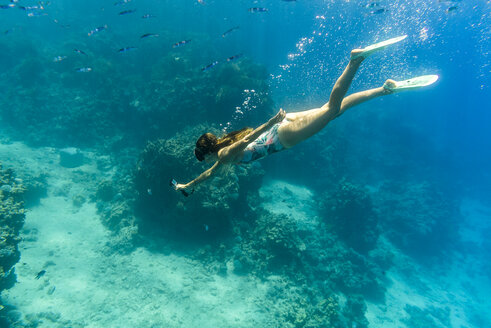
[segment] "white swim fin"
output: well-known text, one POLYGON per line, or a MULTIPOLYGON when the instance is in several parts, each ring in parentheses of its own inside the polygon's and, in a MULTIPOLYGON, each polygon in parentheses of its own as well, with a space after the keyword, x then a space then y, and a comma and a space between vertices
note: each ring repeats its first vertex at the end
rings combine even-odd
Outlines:
POLYGON ((351 57, 353 58, 350 59, 355 59, 361 57, 367 58, 369 56, 376 52, 385 48, 390 45, 394 44, 403 40, 408 36, 406 35, 405 35, 393 38, 377 43, 370 45, 363 49, 363 51, 351 57))
POLYGON ((395 85, 390 84, 386 83, 383 85, 384 89, 389 90, 393 92, 397 92, 406 90, 419 88, 427 86, 432 84, 438 80, 439 76, 437 75, 426 75, 408 79, 403 81, 395 82, 395 85))

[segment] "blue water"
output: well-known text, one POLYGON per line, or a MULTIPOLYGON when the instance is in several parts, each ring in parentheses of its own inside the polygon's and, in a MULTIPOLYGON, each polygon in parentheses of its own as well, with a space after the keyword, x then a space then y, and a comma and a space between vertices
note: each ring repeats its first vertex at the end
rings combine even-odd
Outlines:
MULTIPOLYGON (((149 247, 142 240, 166 244, 167 238, 180 246, 165 246, 185 258, 199 249, 215 250, 202 263, 239 263, 238 250, 268 247, 253 240, 272 227, 259 228, 262 216, 250 208, 262 207, 283 213, 285 204, 305 203, 305 194, 317 205, 305 211, 314 221, 318 214, 328 231, 354 255, 346 256, 361 271, 367 268, 376 285, 350 286, 346 281, 331 283, 322 263, 334 260, 322 252, 322 247, 334 247, 324 233, 300 231, 293 240, 302 240, 308 254, 300 260, 288 253, 274 256, 298 259, 288 270, 242 263, 239 275, 288 277, 300 287, 308 280, 312 305, 332 294, 345 296, 344 317, 332 327, 378 327, 384 320, 374 308, 345 311, 358 296, 363 304, 381 304, 392 301, 389 291, 399 276, 410 276, 401 259, 406 255, 427 270, 419 278, 428 285, 442 272, 457 276, 454 266, 465 265, 472 268, 465 272, 469 304, 480 304, 479 289, 489 288, 491 243, 484 237, 490 232, 491 161, 491 2, 483 0, 465 1, 382 0, 376 1, 297 0, 225 1, 160 1, 134 0, 116 5, 115 1, 62 1, 41 2, 21 0, 0 11, 0 126, 4 143, 20 142, 34 149, 73 147, 109 158, 115 172, 125 172, 113 176, 119 199, 130 197, 141 229, 134 245, 149 247), (243 175, 235 170, 232 186, 222 181, 197 190, 196 204, 167 189, 168 176, 187 182, 208 167, 196 165, 192 152, 194 139, 207 128, 226 131, 263 124, 281 108, 293 112, 319 107, 328 101, 330 90, 348 62, 350 50, 405 34, 407 39, 364 60, 347 94, 381 86, 386 79, 402 80, 426 74, 438 74, 439 81, 425 88, 379 98, 353 108, 305 143, 260 161, 260 166, 243 175), (148 142, 161 138, 176 140, 189 149, 189 158, 180 153, 166 154, 157 176, 140 183, 137 176, 134 186, 121 176, 131 176, 138 162, 148 166, 141 154, 148 142), (352 238, 353 233, 368 236, 372 232, 398 250, 391 272, 374 253, 384 247, 352 238), (279 181, 284 191, 265 192, 279 181), (144 221, 162 214, 169 222, 144 221), (302 271, 302 278, 291 279, 292 271, 302 271), (266 12, 249 12, 252 7, 268 8, 266 12), (92 30, 103 25, 108 28, 89 35, 92 30), (179 47, 172 46, 183 40, 192 40, 179 47), (219 243, 227 249, 217 256, 219 243), (159 36, 141 38, 147 32, 159 36), (43 7, 24 11, 25 6, 43 7), (88 72, 75 71, 81 68, 91 68, 88 72), (137 10, 121 16, 123 10, 137 10), (219 63, 206 70, 202 69, 215 62, 219 63), (135 49, 120 53, 127 46, 135 49), (234 54, 241 57, 227 62, 234 54)), ((443 304, 440 312, 420 304, 409 304, 398 324, 410 327, 489 327, 489 305, 474 310, 450 308, 451 301, 433 295, 434 304, 443 304)), ((305 305, 304 309, 312 319, 296 321, 278 309, 256 317, 259 325, 274 321, 293 327, 314 327, 316 310, 305 305)), ((99 216, 108 215, 116 195, 105 199, 93 189, 87 199, 97 205, 99 216)), ((10 319, 0 323, 14 327, 28 325, 24 312, 24 323, 10 319)), ((6 165, 17 165, 13 156, 0 159, 6 165)), ((127 223, 111 223, 105 225, 110 231, 127 223)), ((302 303, 293 297, 280 304, 302 303)), ((30 167, 13 167, 25 173, 30 167)), ((291 213, 296 224, 303 220, 291 213)), ((197 324, 192 319, 182 326, 197 324)))

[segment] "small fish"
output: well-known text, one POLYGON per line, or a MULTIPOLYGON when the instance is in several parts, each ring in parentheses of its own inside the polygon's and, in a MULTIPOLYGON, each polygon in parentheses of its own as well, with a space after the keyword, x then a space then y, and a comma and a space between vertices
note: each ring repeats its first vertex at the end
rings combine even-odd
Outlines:
POLYGON ((174 46, 171 47, 175 48, 180 47, 192 41, 191 40, 191 39, 187 40, 180 41, 172 45, 174 46))
POLYGON ((18 8, 25 11, 36 10, 40 10, 45 9, 41 6, 18 6, 18 8))
POLYGON ((255 7, 251 8, 249 8, 248 11, 252 13, 263 12, 267 12, 268 10, 267 8, 255 7))
POLYGON ((37 279, 37 280, 41 278, 41 277, 45 275, 46 271, 47 270, 42 270, 36 275, 35 279, 37 279))
POLYGON ((281 1, 288 2, 296 2, 296 0, 283 0, 281 1))
POLYGON ((68 24, 60 24, 58 20, 57 19, 53 19, 53 22, 57 24, 61 27, 63 28, 67 28, 72 27, 68 24))
POLYGON ((130 46, 131 47, 125 47, 118 50, 119 53, 122 53, 137 49, 138 48, 134 47, 130 46))
POLYGON ((78 73, 79 72, 86 73, 92 71, 92 68, 88 67, 83 67, 75 69, 78 73))
POLYGON ((206 224, 204 224, 204 227, 206 232, 209 231, 209 226, 206 224))
POLYGON ((0 311, 4 309, 5 307, 4 306, 0 304, 0 311))
POLYGON ((122 5, 123 5, 130 2, 132 0, 121 0, 114 3, 115 6, 122 5))
POLYGON ((134 13, 136 12, 136 9, 133 9, 129 10, 125 10, 120 12, 119 15, 124 15, 134 13))
POLYGON ((380 3, 378 2, 373 2, 368 4, 367 5, 366 3, 365 8, 372 8, 379 7, 380 5, 380 3))
POLYGON ((141 34, 140 39, 151 37, 159 37, 159 35, 157 34, 151 33, 147 33, 142 35, 141 34))
POLYGON ((239 29, 241 27, 237 26, 235 26, 231 28, 226 31, 222 34, 222 37, 225 37, 232 32, 239 29))
POLYGON ((152 195, 152 191, 149 187, 147 190, 148 195, 152 196, 150 195, 152 195))
POLYGON ((218 64, 219 62, 217 61, 215 61, 211 63, 201 69, 201 71, 206 71, 212 68, 218 64))
POLYGON ((229 62, 237 59, 243 56, 241 55, 243 54, 239 54, 232 56, 228 58, 227 57, 227 62, 229 62))
POLYGON ((26 16, 31 17, 35 17, 46 16, 47 14, 48 13, 34 12, 30 12, 26 14, 28 15, 26 16))
POLYGON ((105 26, 101 26, 94 29, 89 32, 88 35, 90 36, 96 33, 104 30, 107 29, 107 25, 103 25, 105 26))
POLYGON ((47 293, 48 295, 52 295, 54 292, 56 288, 55 286, 51 286, 48 291, 47 293))
POLYGON ((204 5, 205 4, 204 0, 197 0, 198 2, 199 3, 204 5))
POLYGON ((56 56, 58 57, 54 57, 53 62, 60 62, 67 58, 67 56, 56 56))
POLYGON ((458 9, 458 6, 451 6, 453 7, 448 7, 450 8, 446 9, 446 13, 449 13, 458 9))
POLYGON ((45 6, 49 6, 51 3, 50 1, 44 2, 45 1, 40 1, 38 2, 40 9, 45 9, 45 6))
POLYGON ((14 8, 15 6, 15 4, 9 4, 7 5, 0 5, 0 9, 7 9, 14 8))
POLYGON ((74 49, 74 52, 87 56, 87 54, 83 51, 78 49, 74 49))
POLYGON ((144 16, 143 14, 141 18, 143 19, 156 18, 156 16, 151 14, 145 14, 144 16))
POLYGON ((383 8, 379 9, 378 9, 370 12, 370 14, 374 15, 379 14, 381 14, 388 11, 387 9, 383 8))

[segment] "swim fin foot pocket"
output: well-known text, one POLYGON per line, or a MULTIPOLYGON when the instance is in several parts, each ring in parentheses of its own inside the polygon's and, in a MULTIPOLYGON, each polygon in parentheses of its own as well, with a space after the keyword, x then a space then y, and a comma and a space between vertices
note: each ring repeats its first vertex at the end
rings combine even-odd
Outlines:
POLYGON ((438 80, 439 76, 437 75, 425 75, 401 81, 395 82, 395 85, 386 83, 383 85, 384 89, 389 90, 392 92, 396 92, 424 87, 432 84, 438 80))

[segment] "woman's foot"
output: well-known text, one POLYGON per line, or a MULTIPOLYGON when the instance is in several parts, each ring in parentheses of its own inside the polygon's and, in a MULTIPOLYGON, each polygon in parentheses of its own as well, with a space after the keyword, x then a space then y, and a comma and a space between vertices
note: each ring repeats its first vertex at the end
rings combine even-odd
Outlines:
POLYGON ((361 63, 365 58, 365 57, 361 55, 363 53, 363 49, 355 49, 351 51, 351 55, 350 60, 357 63, 361 63))
POLYGON ((393 93, 395 88, 397 87, 397 83, 396 81, 391 79, 387 79, 383 85, 384 93, 385 94, 389 94, 393 93))
POLYGON ((389 79, 384 83, 383 87, 387 92, 391 93, 415 89, 427 86, 432 84, 438 80, 439 76, 437 75, 423 75, 425 76, 420 76, 409 79, 408 80, 400 81, 399 82, 389 79))

